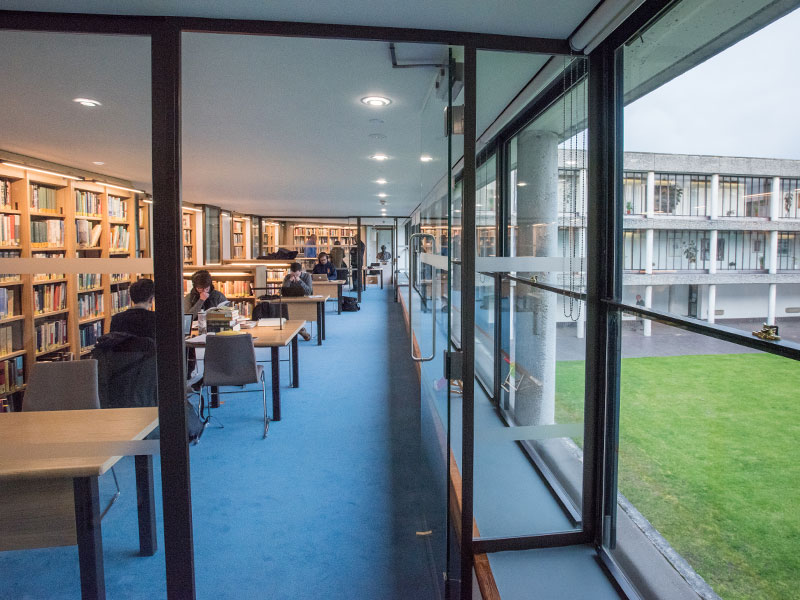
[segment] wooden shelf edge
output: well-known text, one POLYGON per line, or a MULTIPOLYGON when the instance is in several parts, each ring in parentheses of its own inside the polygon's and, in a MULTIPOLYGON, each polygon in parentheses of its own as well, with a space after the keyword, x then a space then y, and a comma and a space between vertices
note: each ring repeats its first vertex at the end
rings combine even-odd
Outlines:
POLYGON ((48 354, 69 348, 70 344, 66 342, 65 344, 59 345, 43 351, 37 351, 35 355, 37 358, 48 354))
POLYGON ((27 352, 24 350, 19 350, 11 353, 0 356, 0 361, 8 360, 20 356, 24 356, 27 352))
POLYGON ((18 321, 26 319, 24 315, 14 315, 10 317, 8 317, 0 318, 0 325, 4 324, 18 321))
POLYGON ((61 310, 42 313, 34 314, 34 320, 48 317, 61 314, 68 313, 70 312, 70 309, 61 309, 61 310))

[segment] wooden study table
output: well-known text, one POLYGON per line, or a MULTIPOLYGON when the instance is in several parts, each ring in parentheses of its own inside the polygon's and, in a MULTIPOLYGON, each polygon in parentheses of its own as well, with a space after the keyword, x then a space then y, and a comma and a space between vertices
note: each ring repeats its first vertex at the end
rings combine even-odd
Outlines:
POLYGON ((312 281, 313 293, 316 295, 327 295, 332 298, 334 294, 334 286, 337 299, 337 310, 340 315, 342 311, 343 286, 346 282, 346 280, 331 280, 327 281, 312 281))
POLYGON ((320 345, 325 338, 325 304, 331 296, 324 294, 318 294, 312 296, 284 297, 277 299, 264 301, 273 304, 284 304, 288 305, 289 319, 294 320, 299 319, 303 321, 316 321, 318 326, 317 344, 320 345))
MULTIPOLYGON (((271 351, 272 389, 273 416, 272 420, 281 421, 280 381, 279 348, 285 347, 291 343, 292 361, 292 387, 299 388, 298 344, 297 336, 306 321, 296 320, 289 320, 284 323, 282 329, 276 326, 260 327, 255 327, 247 329, 243 329, 238 333, 249 334, 253 337, 253 345, 257 348, 264 348, 269 347, 271 351)), ((205 347, 205 336, 198 336, 185 340, 187 345, 197 347, 205 347)), ((211 393, 213 398, 216 392, 213 387, 211 393)))
MULTIPOLYGON (((69 448, 47 448, 47 444, 125 442, 142 439, 158 426, 158 407, 22 412, 0 414, 0 437, 4 450, 0 457, 0 550, 14 550, 78 544, 82 598, 105 598, 105 587, 98 487, 98 477, 110 469, 122 457, 105 455, 91 456, 69 456, 69 448)), ((157 547, 152 455, 135 455, 140 554, 147 556, 155 554, 157 547)))

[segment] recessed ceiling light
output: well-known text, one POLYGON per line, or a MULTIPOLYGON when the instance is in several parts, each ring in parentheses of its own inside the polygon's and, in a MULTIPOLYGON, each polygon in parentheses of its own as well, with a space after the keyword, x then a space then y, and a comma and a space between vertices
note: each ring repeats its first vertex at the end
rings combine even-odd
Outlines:
POLYGON ((105 164, 105 162, 101 161, 93 161, 93 164, 99 166, 101 166, 105 164))
POLYGON ((385 97, 377 96, 368 96, 361 99, 361 102, 369 106, 378 107, 383 107, 391 104, 391 100, 385 97))
POLYGON ((380 185, 385 185, 387 182, 388 181, 384 178, 380 178, 374 182, 380 185))
POLYGON ((527 186, 527 183, 525 182, 520 182, 516 184, 519 187, 523 187, 527 186))
POLYGON ((379 133, 371 133, 373 134, 369 134, 369 138, 377 140, 382 140, 386 139, 387 136, 383 134, 379 133))
POLYGON ((370 155, 370 159, 378 161, 383 161, 388 160, 389 157, 387 155, 378 153, 380 154, 375 154, 371 156, 370 155))
POLYGON ((381 198, 386 198, 387 196, 387 194, 382 192, 380 193, 378 193, 377 196, 381 198))
POLYGON ((423 162, 430 162, 434 159, 431 156, 427 155, 422 155, 419 159, 423 162))
POLYGON ((101 106, 100 102, 96 100, 87 98, 75 98, 73 101, 87 107, 94 107, 101 106))

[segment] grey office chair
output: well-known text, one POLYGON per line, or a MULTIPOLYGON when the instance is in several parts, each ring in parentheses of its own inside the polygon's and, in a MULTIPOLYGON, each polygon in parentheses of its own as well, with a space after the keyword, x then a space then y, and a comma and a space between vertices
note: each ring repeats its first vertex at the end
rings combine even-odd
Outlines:
MULTIPOLYGON (((211 387, 242 386, 253 383, 261 383, 262 389, 264 420, 263 438, 267 436, 270 420, 267 410, 266 385, 263 366, 257 363, 252 338, 248 332, 235 335, 207 335, 204 358, 203 385, 204 390, 211 387)), ((207 419, 211 418, 211 405, 209 401, 207 419)), ((201 393, 201 416, 203 416, 203 397, 201 393)), ((221 393, 239 393, 237 392, 217 392, 221 393)))
MULTIPOLYGON (((22 411, 44 411, 100 409, 98 389, 98 361, 93 359, 73 361, 43 362, 34 363, 29 378, 27 388, 24 394, 22 411)), ((121 493, 115 471, 112 466, 111 472, 117 490, 101 514, 101 520, 119 497, 121 493)))

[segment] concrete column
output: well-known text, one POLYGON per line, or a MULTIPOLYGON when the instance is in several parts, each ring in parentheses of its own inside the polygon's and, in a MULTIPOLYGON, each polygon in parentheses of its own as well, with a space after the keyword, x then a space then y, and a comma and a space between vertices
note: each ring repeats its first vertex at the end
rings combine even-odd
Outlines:
POLYGON ((654 240, 654 229, 647 229, 645 232, 645 274, 652 274, 653 270, 654 240))
POLYGON ((709 252, 709 260, 710 260, 708 272, 711 274, 715 274, 717 271, 717 257, 718 235, 718 231, 713 229, 710 233, 709 245, 710 243, 709 252))
POLYGON ((716 284, 712 284, 708 286, 708 315, 707 320, 710 324, 715 322, 716 305, 716 284))
POLYGON ((769 286, 769 295, 768 310, 767 325, 775 325, 776 310, 777 288, 777 284, 771 283, 769 286))
POLYGON ((783 210, 781 190, 781 182, 780 177, 773 177, 770 198, 769 216, 772 221, 778 219, 783 215, 783 210))
POLYGON ((775 274, 777 271, 778 259, 777 255, 778 247, 778 231, 769 231, 769 245, 768 268, 769 274, 775 274))
MULTIPOLYGON (((588 186, 587 169, 581 168, 578 175, 578 185, 577 189, 583 194, 582 196, 584 200, 584 208, 583 213, 584 215, 588 214, 589 205, 588 186)), ((586 233, 584 230, 583 234, 585 237, 586 233)))
POLYGON ((586 307, 585 303, 581 302, 581 311, 580 316, 576 324, 576 337, 582 340, 585 336, 586 324, 586 307))
POLYGON ((718 218, 719 206, 719 174, 713 174, 711 178, 711 195, 710 206, 707 212, 711 219, 715 219, 718 218))
MULTIPOLYGON (((535 289, 527 295, 517 298, 516 364, 528 374, 516 393, 514 414, 519 425, 554 424, 555 386, 556 312, 559 307, 558 300, 555 294, 535 289)), ((518 180, 527 182, 528 186, 518 187, 517 218, 518 225, 517 256, 547 257, 559 255, 558 234, 558 138, 554 133, 543 131, 526 131, 519 135, 517 157, 518 180)), ((554 273, 536 273, 540 281, 556 285, 557 281, 554 273)))
POLYGON ((645 204, 645 213, 647 218, 654 218, 654 207, 655 185, 655 173, 651 171, 647 173, 646 193, 645 204))
MULTIPOLYGON (((644 299, 646 308, 652 308, 652 286, 648 284, 645 288, 645 295, 644 299)), ((648 319, 643 319, 643 335, 646 337, 650 337, 652 333, 652 321, 648 319)))

